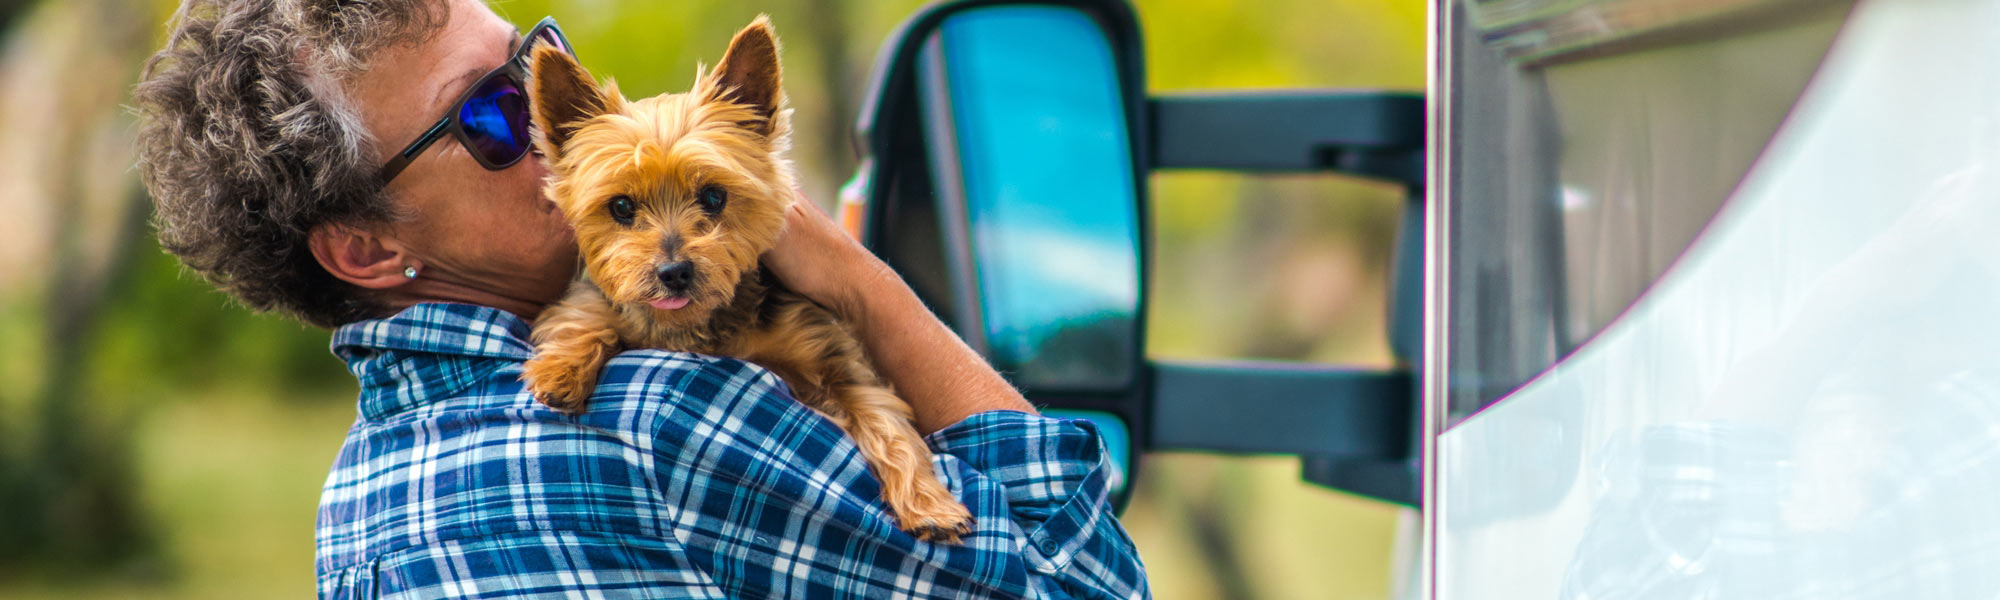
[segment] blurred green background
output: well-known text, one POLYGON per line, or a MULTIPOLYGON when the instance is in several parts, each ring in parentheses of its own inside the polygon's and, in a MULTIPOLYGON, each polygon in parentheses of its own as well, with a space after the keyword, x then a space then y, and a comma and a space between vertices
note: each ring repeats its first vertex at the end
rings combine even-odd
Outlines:
MULTIPOLYGON (((148 205, 133 168, 130 91, 143 59, 161 43, 174 2, 162 0, 0 0, 0 193, 0 394, 0 598, 264 598, 312 596, 313 522, 320 485, 353 415, 354 382, 326 349, 327 333, 242 309, 179 268, 152 240, 148 205)), ((1328 176, 1259 177, 1186 173, 1155 176, 1155 265, 1149 353, 1159 357, 1280 359, 1382 365, 1390 360, 1382 337, 1385 273, 1398 201, 1395 189, 1328 176)), ((1151 454, 1125 518, 1160 598, 1389 598, 1399 562, 1415 558, 1415 517, 1388 505, 1302 484, 1294 458, 1151 454)), ((632 97, 685 89, 702 59, 713 63, 733 32, 760 11, 771 15, 786 46, 787 87, 797 111, 796 158, 808 195, 828 205, 854 165, 847 136, 875 53, 889 31, 923 3, 915 0, 831 1, 500 0, 493 8, 524 27, 544 15, 557 15, 592 72, 615 77, 632 97)), ((1407 0, 1139 0, 1151 90, 1289 87, 1423 88, 1424 3, 1407 0)))

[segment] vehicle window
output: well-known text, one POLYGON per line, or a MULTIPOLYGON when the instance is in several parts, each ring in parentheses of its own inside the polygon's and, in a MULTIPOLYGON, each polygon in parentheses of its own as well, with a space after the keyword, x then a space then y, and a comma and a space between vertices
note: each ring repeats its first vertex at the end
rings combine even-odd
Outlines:
POLYGON ((1580 346, 1622 315, 1685 251, 1715 215, 1784 120, 1838 31, 1842 10, 1792 25, 1707 43, 1684 43, 1537 63, 1516 61, 1482 40, 1474 26, 1459 27, 1448 70, 1453 110, 1445 130, 1448 156, 1441 191, 1448 196, 1448 293, 1444 295, 1447 427, 1497 401, 1580 346))

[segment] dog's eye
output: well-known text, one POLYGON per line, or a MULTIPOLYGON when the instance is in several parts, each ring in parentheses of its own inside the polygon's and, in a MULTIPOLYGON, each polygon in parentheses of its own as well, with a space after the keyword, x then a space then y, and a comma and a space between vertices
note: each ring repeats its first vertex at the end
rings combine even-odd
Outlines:
POLYGON ((609 212, 611 217, 621 225, 632 225, 636 215, 636 207, 632 199, 626 196, 616 196, 609 202, 609 212))
POLYGON ((712 215, 719 213, 727 203, 727 192, 719 186, 712 185, 703 188, 698 195, 698 200, 703 210, 712 215))

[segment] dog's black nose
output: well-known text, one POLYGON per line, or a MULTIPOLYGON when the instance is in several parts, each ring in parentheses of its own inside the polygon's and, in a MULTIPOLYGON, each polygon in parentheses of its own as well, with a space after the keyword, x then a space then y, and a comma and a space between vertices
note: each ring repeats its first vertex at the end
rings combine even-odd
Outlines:
POLYGON ((693 268, 690 262, 680 261, 659 266, 656 272, 657 278, 666 289, 671 292, 683 292, 691 285, 693 274, 693 268))

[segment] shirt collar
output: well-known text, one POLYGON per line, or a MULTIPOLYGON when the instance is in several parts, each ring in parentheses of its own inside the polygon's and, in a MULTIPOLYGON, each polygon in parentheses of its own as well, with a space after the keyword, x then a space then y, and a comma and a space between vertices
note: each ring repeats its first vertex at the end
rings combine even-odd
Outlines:
POLYGON ((361 386, 360 409, 363 417, 374 420, 433 401, 455 396, 501 366, 527 360, 532 354, 529 323, 510 313, 489 307, 462 304, 422 303, 387 318, 359 321, 342 326, 333 333, 330 350, 344 361, 361 386))

